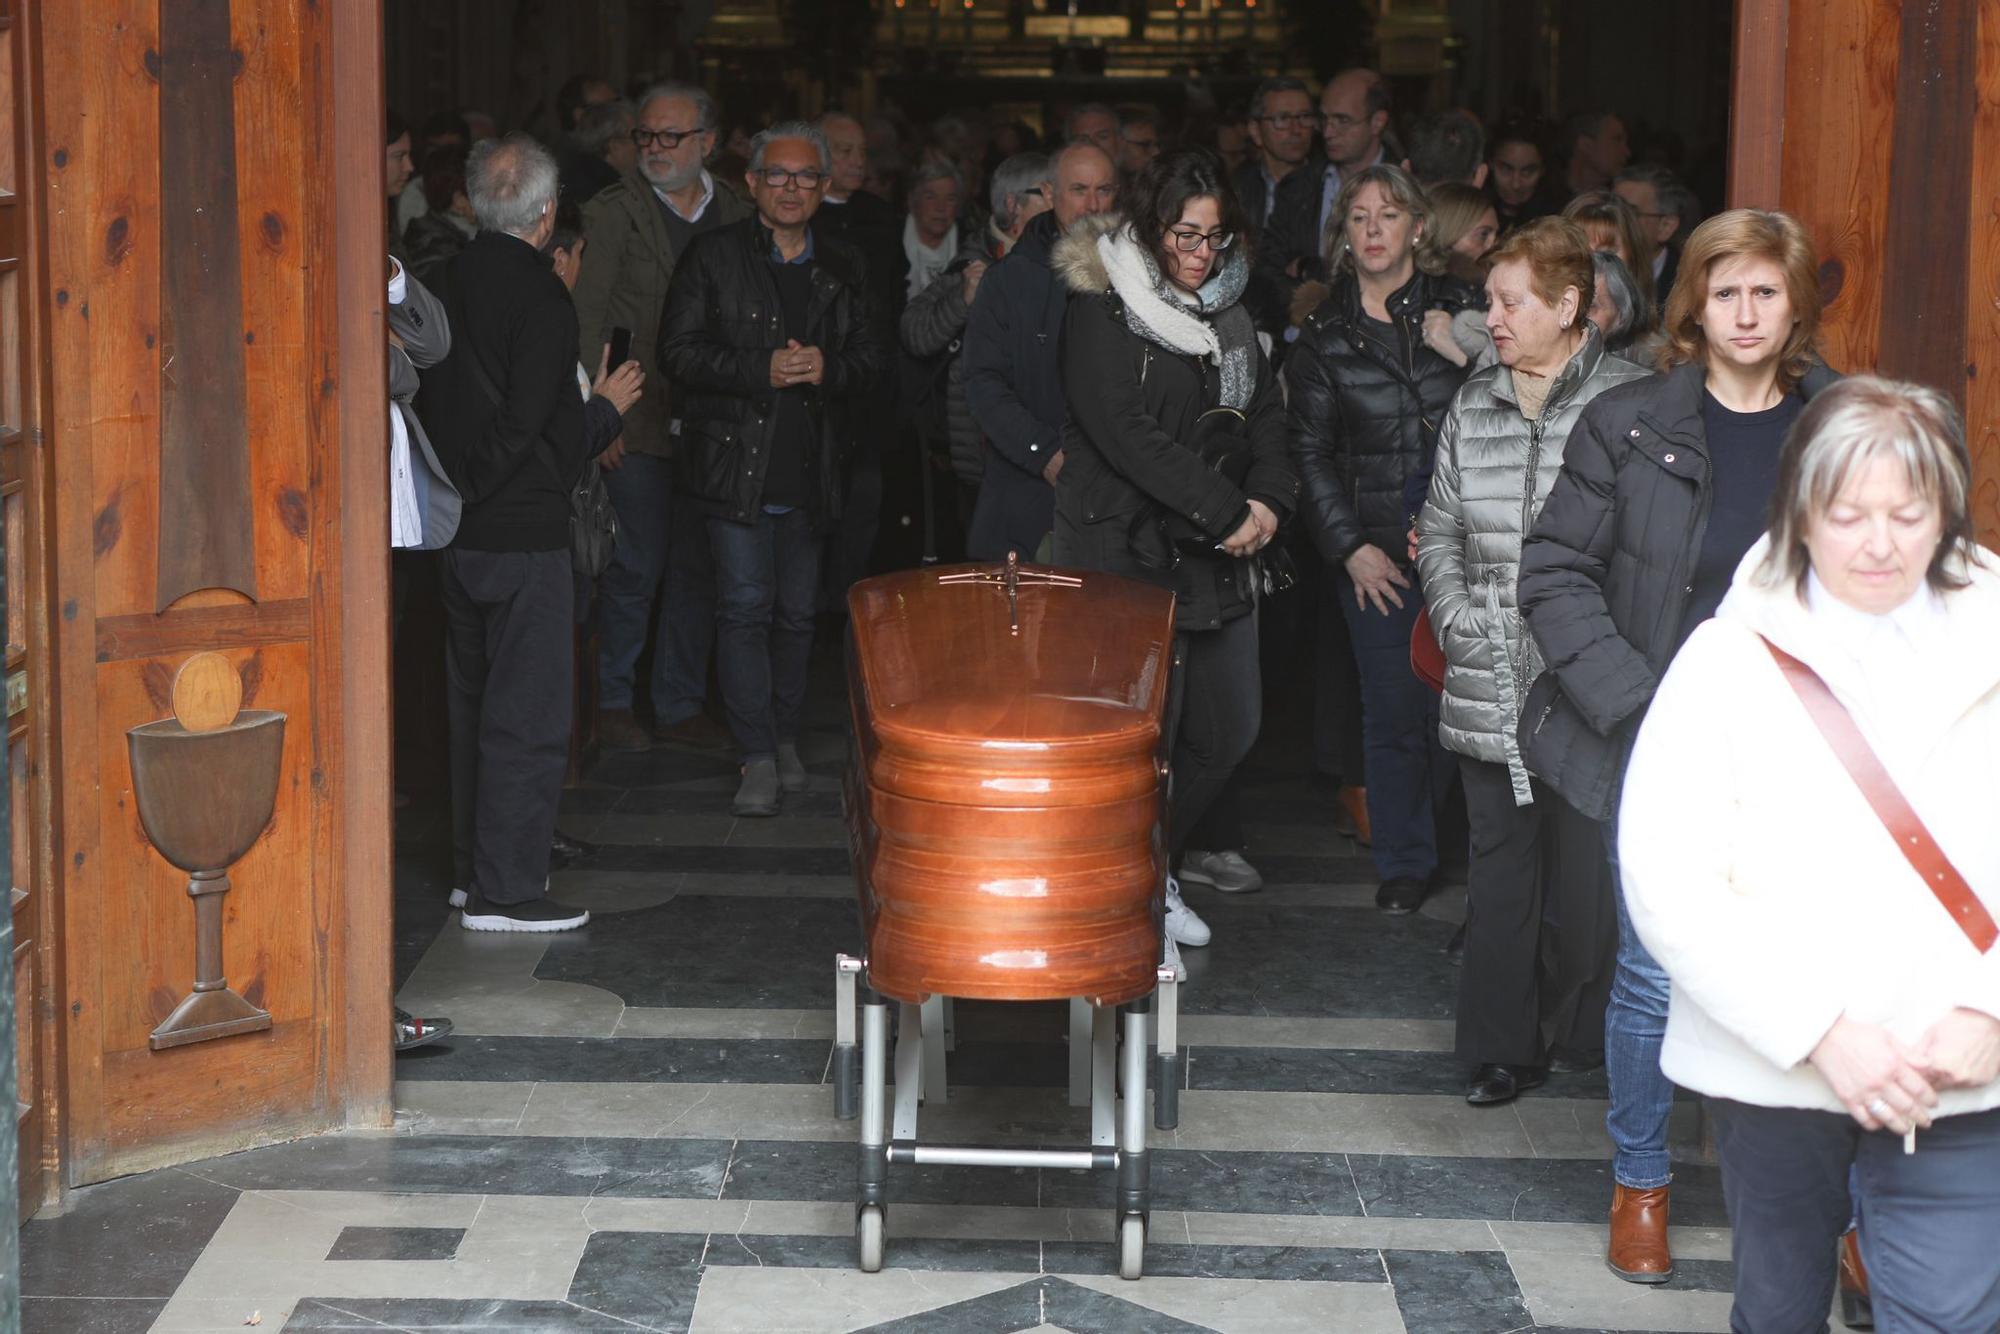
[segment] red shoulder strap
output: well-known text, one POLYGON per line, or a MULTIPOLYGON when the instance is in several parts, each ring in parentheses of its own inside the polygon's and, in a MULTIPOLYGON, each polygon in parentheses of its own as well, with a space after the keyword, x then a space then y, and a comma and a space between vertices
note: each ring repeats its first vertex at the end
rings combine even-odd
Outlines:
POLYGON ((1903 854, 1941 904, 1980 952, 1989 951, 2000 937, 2000 928, 1906 800, 1847 710, 1813 668, 1764 639, 1767 648, 1827 742, 1903 854))

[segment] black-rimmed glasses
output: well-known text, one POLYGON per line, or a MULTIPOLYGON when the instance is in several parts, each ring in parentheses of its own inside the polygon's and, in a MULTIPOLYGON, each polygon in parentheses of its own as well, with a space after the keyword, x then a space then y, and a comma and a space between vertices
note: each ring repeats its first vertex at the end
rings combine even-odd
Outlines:
POLYGON ((632 130, 630 136, 633 142, 641 149, 650 148, 656 144, 668 150, 677 149, 683 141, 702 132, 698 129, 685 131, 671 130, 654 130, 641 127, 632 130))
POLYGON ((1210 232, 1171 230, 1167 233, 1179 251, 1189 253, 1196 252, 1205 241, 1212 253, 1219 253, 1228 249, 1236 239, 1233 233, 1225 231, 1210 232))
POLYGON ((802 190, 809 191, 816 189, 827 179, 828 174, 816 169, 795 171, 773 168, 759 169, 756 174, 769 189, 781 189, 791 184, 802 190))

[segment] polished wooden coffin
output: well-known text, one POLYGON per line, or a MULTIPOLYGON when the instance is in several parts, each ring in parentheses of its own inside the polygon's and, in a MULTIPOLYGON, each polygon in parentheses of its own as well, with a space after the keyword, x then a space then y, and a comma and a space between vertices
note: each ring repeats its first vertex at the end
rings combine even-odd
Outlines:
POLYGON ((1173 667, 1172 594, 1156 587, 1104 573, 1071 574, 1009 564, 907 571, 864 581, 851 590, 848 671, 855 740, 846 786, 848 826, 873 987, 896 1000, 919 1002, 931 995, 1022 1001, 1080 996, 1109 1005, 1152 992, 1160 949, 1160 892, 1166 869, 1162 724, 1173 667))

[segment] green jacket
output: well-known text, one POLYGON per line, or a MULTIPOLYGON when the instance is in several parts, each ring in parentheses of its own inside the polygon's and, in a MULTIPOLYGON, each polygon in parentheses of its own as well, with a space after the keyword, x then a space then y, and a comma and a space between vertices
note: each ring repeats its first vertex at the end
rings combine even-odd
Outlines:
MULTIPOLYGON (((593 375, 614 327, 632 331, 631 355, 648 375, 642 396, 626 414, 625 445, 630 452, 666 457, 672 453, 668 425, 674 413, 672 388, 656 373, 658 332, 664 303, 677 259, 653 187, 635 169, 584 203, 585 247, 573 296, 579 319, 581 352, 586 369, 593 375)), ((718 179, 709 206, 717 223, 726 225, 749 215, 749 207, 718 179)))

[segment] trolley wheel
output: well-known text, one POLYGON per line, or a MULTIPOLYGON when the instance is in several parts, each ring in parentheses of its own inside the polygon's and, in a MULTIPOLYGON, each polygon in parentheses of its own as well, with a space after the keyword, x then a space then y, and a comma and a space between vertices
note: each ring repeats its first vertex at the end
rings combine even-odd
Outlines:
POLYGON ((1140 1279, 1142 1273, 1145 1236, 1145 1221, 1143 1215, 1125 1215, 1120 1221, 1118 1232, 1118 1271, 1121 1279, 1130 1280, 1140 1279))
POLYGON ((885 1232, 883 1211, 880 1206, 871 1204, 861 1207, 857 1220, 857 1239, 859 1267, 862 1272, 871 1273, 879 1272, 883 1265, 885 1232))

